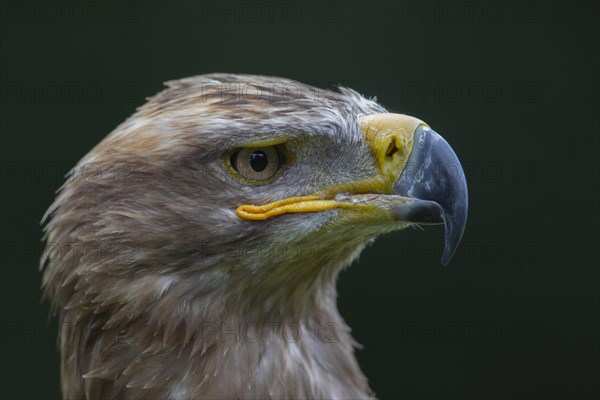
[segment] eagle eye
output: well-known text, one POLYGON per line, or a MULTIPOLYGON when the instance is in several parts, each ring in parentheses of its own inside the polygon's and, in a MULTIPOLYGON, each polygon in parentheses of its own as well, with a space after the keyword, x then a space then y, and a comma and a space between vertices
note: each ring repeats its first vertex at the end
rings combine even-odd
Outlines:
POLYGON ((277 146, 265 146, 267 147, 245 148, 239 149, 232 154, 230 160, 230 165, 240 177, 252 181, 257 181, 259 182, 268 180, 274 176, 279 170, 283 164, 285 160, 283 153, 277 146))

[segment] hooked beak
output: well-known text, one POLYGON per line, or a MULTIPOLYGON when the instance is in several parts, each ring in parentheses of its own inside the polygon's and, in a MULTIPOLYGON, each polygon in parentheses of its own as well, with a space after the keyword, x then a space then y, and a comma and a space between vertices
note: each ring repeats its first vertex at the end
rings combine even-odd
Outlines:
POLYGON ((411 204, 399 204, 393 207, 395 218, 403 221, 428 224, 443 223, 445 227, 445 245, 441 261, 445 266, 450 261, 462 237, 466 224, 468 209, 468 192, 465 175, 458 158, 448 143, 437 133, 424 125, 420 125, 415 131, 413 141, 412 150, 402 173, 392 188, 395 194, 415 199, 411 204))
POLYGON ((445 224, 445 246, 441 262, 447 265, 458 246, 465 228, 468 208, 468 194, 465 176, 457 156, 447 142, 422 121, 406 115, 383 113, 360 117, 360 123, 364 138, 371 148, 379 174, 372 179, 329 188, 313 195, 288 198, 262 205, 241 205, 236 210, 237 215, 243 219, 259 221, 289 213, 319 212, 332 209, 359 210, 362 217, 372 215, 375 220, 395 221, 419 224, 445 224))

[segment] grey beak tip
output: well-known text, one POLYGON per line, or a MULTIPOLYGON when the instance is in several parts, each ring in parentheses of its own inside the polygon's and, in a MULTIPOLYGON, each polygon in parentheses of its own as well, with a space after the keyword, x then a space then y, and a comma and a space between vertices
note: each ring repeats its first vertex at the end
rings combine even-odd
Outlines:
POLYGON ((457 156, 447 142, 439 135, 428 127, 420 126, 415 133, 413 149, 404 172, 394 186, 396 194, 405 195, 422 201, 438 203, 445 226, 445 245, 441 261, 442 265, 447 265, 454 254, 462 237, 466 225, 468 208, 468 190, 465 176, 457 156))
POLYGON ((445 241, 445 245, 441 261, 443 265, 447 265, 455 253, 462 238, 466 226, 468 210, 468 191, 465 178, 461 169, 461 173, 457 180, 454 184, 457 188, 453 201, 449 202, 445 207, 442 207, 444 211, 445 241))

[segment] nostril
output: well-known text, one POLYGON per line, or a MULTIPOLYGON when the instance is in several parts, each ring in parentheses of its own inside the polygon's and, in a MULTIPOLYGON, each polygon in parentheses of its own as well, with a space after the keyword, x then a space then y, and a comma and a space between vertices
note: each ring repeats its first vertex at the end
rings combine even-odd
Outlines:
POLYGON ((392 140, 389 145, 386 151, 386 156, 388 157, 392 157, 395 153, 399 151, 395 143, 395 140, 392 140))

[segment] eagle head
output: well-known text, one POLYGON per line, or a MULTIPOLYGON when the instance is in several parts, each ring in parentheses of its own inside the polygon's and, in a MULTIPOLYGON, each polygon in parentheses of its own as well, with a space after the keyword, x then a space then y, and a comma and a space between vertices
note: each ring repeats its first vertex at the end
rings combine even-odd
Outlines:
POLYGON ((380 104, 344 87, 335 92, 322 90, 287 79, 247 75, 211 74, 167 82, 167 88, 152 98, 96 146, 73 168, 48 213, 45 229, 46 251, 42 259, 44 292, 59 316, 63 395, 68 398, 360 398, 373 396, 353 354, 354 343, 336 307, 335 279, 340 270, 351 263, 367 244, 382 234, 418 224, 444 224, 446 233, 443 263, 448 263, 461 237, 467 216, 467 187, 459 161, 447 142, 420 120, 404 115, 388 113, 380 104))

